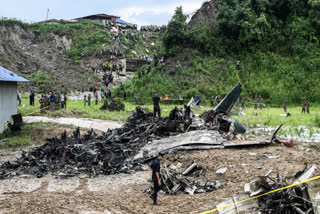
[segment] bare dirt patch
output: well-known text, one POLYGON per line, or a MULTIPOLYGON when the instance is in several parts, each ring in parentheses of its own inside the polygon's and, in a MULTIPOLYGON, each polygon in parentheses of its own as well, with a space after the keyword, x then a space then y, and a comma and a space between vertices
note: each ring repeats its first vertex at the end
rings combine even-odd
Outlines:
MULTIPOLYGON (((122 175, 101 176, 94 178, 89 178, 83 177, 64 180, 58 180, 49 176, 41 179, 31 178, 19 178, 15 182, 6 180, 0 180, 0 189, 6 188, 6 192, 2 191, 0 195, 0 213, 94 213, 101 214, 110 212, 116 213, 198 213, 214 208, 217 204, 230 197, 234 196, 243 192, 243 185, 266 173, 271 169, 278 172, 283 176, 290 176, 303 169, 305 163, 311 164, 314 163, 320 166, 320 159, 319 152, 311 147, 310 151, 306 152, 303 148, 309 148, 311 144, 299 144, 299 148, 288 148, 281 146, 272 146, 261 148, 256 148, 236 150, 220 150, 198 151, 174 153, 167 155, 161 165, 177 165, 181 163, 182 167, 186 167, 194 161, 204 168, 206 178, 212 180, 218 180, 225 184, 224 188, 210 193, 198 194, 192 196, 182 193, 175 195, 168 195, 160 196, 159 199, 161 206, 157 207, 152 206, 151 199, 142 191, 149 186, 148 180, 150 177, 151 171, 139 172, 129 175, 122 175), (215 174, 217 169, 228 167, 227 173, 223 176, 219 176, 215 174), (21 187, 22 182, 26 186, 33 186, 34 190, 27 192, 28 187, 21 187), (277 158, 273 159, 266 158, 265 154, 276 156, 281 155, 277 158)), ((309 184, 311 195, 314 196, 316 192, 320 192, 320 181, 315 181, 309 184)))

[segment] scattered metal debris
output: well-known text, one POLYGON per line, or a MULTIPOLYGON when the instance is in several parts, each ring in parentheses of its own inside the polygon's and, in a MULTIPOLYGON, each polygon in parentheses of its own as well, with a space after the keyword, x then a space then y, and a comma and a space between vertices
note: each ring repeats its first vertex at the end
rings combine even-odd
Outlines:
POLYGON ((229 133, 229 135, 233 134, 232 138, 239 134, 245 134, 246 130, 247 129, 236 120, 229 115, 231 111, 231 110, 237 101, 242 91, 242 87, 240 83, 238 83, 224 99, 212 110, 205 112, 201 115, 201 117, 205 122, 208 127, 208 129, 219 130, 220 132, 229 133))
MULTIPOLYGON (((256 200, 252 199, 240 204, 233 205, 223 209, 219 210, 219 214, 227 214, 243 212, 258 213, 264 213, 279 214, 286 213, 299 214, 303 213, 308 214, 314 214, 313 205, 310 199, 307 183, 287 189, 271 193, 261 197, 256 200)), ((312 177, 317 167, 316 165, 312 165, 307 171, 307 167, 303 170, 290 177, 283 177, 278 174, 273 176, 271 169, 265 176, 261 176, 256 180, 244 185, 244 194, 240 196, 225 201, 216 207, 222 207, 226 205, 232 204, 240 200, 244 200, 256 196, 276 190, 289 185, 288 180, 292 179, 294 184, 308 179, 312 177)))
MULTIPOLYGON (((192 195, 196 193, 200 193, 211 192, 215 190, 220 189, 224 187, 222 184, 217 181, 209 181, 203 182, 200 178, 204 173, 202 167, 198 166, 197 163, 194 163, 188 167, 182 172, 173 172, 168 170, 166 166, 161 169, 160 176, 161 181, 162 185, 162 189, 168 194, 175 194, 179 192, 184 192, 190 195, 192 195)), ((150 188, 144 192, 151 194, 154 188, 150 188)))

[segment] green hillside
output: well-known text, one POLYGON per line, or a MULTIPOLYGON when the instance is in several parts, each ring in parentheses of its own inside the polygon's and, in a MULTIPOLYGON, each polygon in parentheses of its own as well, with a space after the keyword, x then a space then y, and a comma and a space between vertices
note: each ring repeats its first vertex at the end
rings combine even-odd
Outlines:
POLYGON ((244 91, 243 95, 252 99, 257 96, 262 96, 267 103, 275 105, 281 105, 286 95, 290 104, 299 104, 302 99, 308 99, 312 102, 318 102, 320 97, 320 49, 319 45, 320 27, 320 1, 296 0, 229 0, 227 1, 219 1, 218 11, 214 25, 203 25, 197 28, 190 28, 187 23, 187 16, 183 14, 183 9, 178 7, 168 26, 167 31, 161 36, 161 42, 158 46, 158 56, 165 56, 165 65, 153 68, 151 73, 143 76, 140 80, 136 77, 125 87, 130 94, 136 93, 140 96, 151 96, 155 90, 159 90, 161 95, 174 93, 176 97, 182 92, 186 98, 197 94, 201 95, 205 93, 209 96, 219 94, 225 95, 239 80, 243 85, 244 91), (240 60, 240 71, 236 69, 236 60, 240 60))

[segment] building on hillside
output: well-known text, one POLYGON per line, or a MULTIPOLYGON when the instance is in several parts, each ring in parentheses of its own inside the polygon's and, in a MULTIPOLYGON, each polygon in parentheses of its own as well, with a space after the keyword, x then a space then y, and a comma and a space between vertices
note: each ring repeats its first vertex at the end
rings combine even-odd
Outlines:
POLYGON ((90 20, 102 22, 105 26, 107 24, 105 23, 110 23, 110 22, 115 25, 117 21, 117 17, 119 19, 120 17, 112 15, 102 14, 94 14, 96 15, 91 15, 83 17, 77 18, 74 20, 83 20, 81 19, 90 20))
POLYGON ((0 133, 1 133, 8 127, 6 126, 2 127, 6 122, 11 120, 11 116, 17 114, 17 82, 28 82, 28 80, 0 66, 0 133))

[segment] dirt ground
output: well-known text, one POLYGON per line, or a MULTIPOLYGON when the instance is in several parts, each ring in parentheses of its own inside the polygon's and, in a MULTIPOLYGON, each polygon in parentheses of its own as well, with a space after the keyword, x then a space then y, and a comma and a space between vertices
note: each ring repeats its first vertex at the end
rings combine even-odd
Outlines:
MULTIPOLYGON (((211 180, 218 180, 225 184, 224 188, 210 193, 196 194, 192 196, 182 193, 175 195, 159 195, 160 206, 153 206, 151 200, 143 190, 149 187, 148 179, 152 176, 150 171, 139 172, 129 175, 122 175, 101 176, 94 178, 83 176, 67 179, 56 179, 50 176, 39 179, 26 177, 0 181, 0 214, 15 213, 44 213, 48 214, 67 213, 95 214, 112 213, 197 213, 213 209, 217 204, 230 197, 243 193, 243 185, 266 173, 271 169, 283 176, 290 176, 303 169, 305 163, 320 165, 319 150, 309 144, 299 144, 292 148, 288 148, 281 146, 274 146, 246 149, 197 151, 173 153, 165 156, 162 166, 177 166, 186 167, 194 161, 205 169, 205 178, 211 180), (215 174, 217 169, 228 167, 227 173, 222 177, 215 174), (264 154, 280 157, 273 159, 268 159, 264 154)), ((320 190, 320 180, 309 183, 309 190, 313 198, 320 190)))

